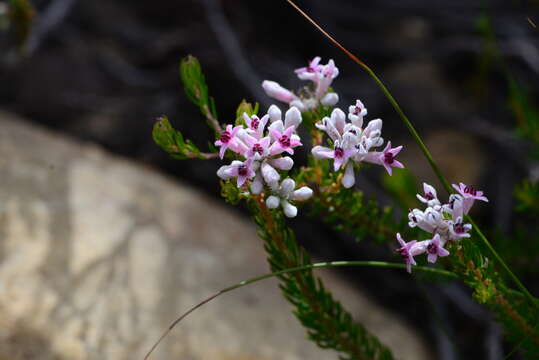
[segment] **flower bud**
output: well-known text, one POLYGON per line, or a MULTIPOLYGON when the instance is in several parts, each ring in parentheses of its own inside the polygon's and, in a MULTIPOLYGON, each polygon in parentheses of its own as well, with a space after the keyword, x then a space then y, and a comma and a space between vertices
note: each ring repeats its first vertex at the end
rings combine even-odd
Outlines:
POLYGON ((282 157, 271 160, 270 159, 270 163, 272 166, 281 170, 289 170, 293 167, 294 163, 292 158, 287 156, 288 157, 282 157))
POLYGON ((310 198, 312 196, 313 192, 309 187, 304 186, 297 190, 293 192, 293 199, 296 200, 306 200, 310 198))
POLYGON ((264 162, 261 167, 261 172, 265 182, 270 186, 274 186, 280 180, 280 176, 278 172, 270 165, 268 163, 264 162))
POLYGON ((262 82, 262 86, 268 96, 269 96, 283 102, 289 103, 298 98, 290 90, 286 89, 277 83, 277 82, 266 80, 262 82))
POLYGON ((266 206, 271 209, 274 209, 278 207, 280 202, 279 198, 275 196, 271 195, 266 200, 266 206))
POLYGON ((292 218, 296 216, 297 214, 297 208, 288 202, 284 200, 282 200, 282 205, 284 212, 285 216, 292 218))
POLYGON ((271 105, 269 109, 268 108, 268 112, 270 119, 271 122, 274 122, 281 119, 282 113, 280 109, 280 108, 275 105, 271 105))
POLYGON ((339 97, 337 93, 328 93, 321 99, 321 103, 325 106, 329 106, 330 107, 334 106, 338 103, 339 99, 339 97))
POLYGON ((294 191, 295 185, 295 181, 290 178, 287 178, 283 180, 281 184, 281 195, 283 195, 283 197, 286 197, 294 191))
POLYGON ((293 126, 296 128, 299 126, 302 121, 302 118, 301 113, 297 107, 292 107, 286 112, 285 117, 285 128, 287 128, 291 126, 293 126))
POLYGON ((346 188, 351 188, 355 183, 355 177, 353 165, 349 162, 346 167, 345 173, 343 178, 342 179, 342 185, 346 188))

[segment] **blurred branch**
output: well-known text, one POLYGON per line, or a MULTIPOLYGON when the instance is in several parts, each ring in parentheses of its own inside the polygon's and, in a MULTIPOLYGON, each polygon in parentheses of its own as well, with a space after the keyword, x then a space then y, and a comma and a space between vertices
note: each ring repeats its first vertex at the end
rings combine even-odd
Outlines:
POLYGON ((212 29, 226 56, 229 63, 230 68, 239 81, 245 86, 255 99, 265 107, 269 107, 269 103, 266 96, 261 87, 262 79, 255 70, 247 59, 234 31, 224 14, 223 10, 218 0, 201 0, 206 9, 209 24, 212 29))
POLYGON ((72 9, 77 0, 53 0, 51 3, 42 14, 38 20, 32 32, 29 36, 26 46, 26 51, 28 55, 30 55, 37 51, 41 44, 52 31, 62 22, 72 9))

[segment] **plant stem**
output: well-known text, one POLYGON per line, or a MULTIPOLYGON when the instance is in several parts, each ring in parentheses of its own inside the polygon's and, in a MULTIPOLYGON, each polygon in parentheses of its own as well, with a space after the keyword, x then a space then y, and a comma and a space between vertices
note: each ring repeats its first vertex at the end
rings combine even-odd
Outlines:
MULTIPOLYGON (((390 92, 379 78, 369 66, 360 60, 330 35, 291 0, 285 0, 297 11, 334 44, 356 63, 366 71, 380 88, 408 129, 416 142, 425 156, 431 167, 444 187, 450 193, 454 193, 449 183, 443 175, 423 141, 412 124, 390 92)), ((469 221, 471 222, 474 230, 485 245, 513 281, 526 297, 535 307, 539 308, 539 304, 519 279, 511 270, 470 217, 468 216, 469 221)))
POLYGON ((507 272, 509 276, 522 292, 525 296, 535 307, 539 308, 539 304, 537 300, 527 289, 520 281, 518 278, 495 250, 490 243, 486 237, 475 223, 471 217, 467 216, 468 220, 471 224, 476 233, 486 246, 493 255, 496 260, 500 263, 503 269, 507 272))
MULTIPOLYGON (((341 267, 353 267, 357 266, 386 268, 405 269, 407 265, 403 264, 379 261, 334 261, 332 262, 323 262, 317 263, 285 269, 271 273, 269 273, 246 280, 240 282, 225 288, 205 299, 189 309, 172 323, 153 346, 144 358, 144 360, 147 360, 160 343, 170 332, 180 322, 197 309, 213 300, 219 296, 234 290, 259 281, 289 273, 298 272, 318 268, 341 267)), ((423 266, 415 266, 413 271, 419 271, 444 276, 450 278, 458 279, 458 276, 452 272, 435 268, 423 266)))

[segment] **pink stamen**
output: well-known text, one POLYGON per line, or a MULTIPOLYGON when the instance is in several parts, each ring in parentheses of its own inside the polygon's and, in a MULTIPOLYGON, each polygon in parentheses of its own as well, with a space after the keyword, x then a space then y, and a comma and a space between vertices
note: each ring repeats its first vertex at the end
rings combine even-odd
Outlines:
POLYGON ((261 155, 262 155, 264 150, 262 146, 258 143, 254 145, 252 149, 253 153, 257 153, 261 155))
POLYGON ((231 135, 228 131, 224 131, 221 133, 220 140, 223 143, 228 143, 231 139, 231 135))
POLYGON ((464 193, 467 193, 473 195, 471 196, 476 196, 477 192, 474 188, 473 186, 466 186, 464 189, 464 193))
POLYGON ((384 154, 384 162, 387 164, 392 164, 394 162, 394 158, 392 153, 390 152, 388 152, 384 154))
POLYGON ((253 117, 251 120, 251 127, 253 130, 257 130, 259 126, 260 121, 257 117, 253 117))
POLYGON ((240 165, 238 168, 238 174, 241 176, 247 176, 248 172, 247 166, 243 165, 240 165))
POLYGON ((290 147, 291 143, 291 139, 287 136, 285 135, 281 135, 283 136, 279 139, 279 142, 283 148, 284 146, 285 148, 290 147))

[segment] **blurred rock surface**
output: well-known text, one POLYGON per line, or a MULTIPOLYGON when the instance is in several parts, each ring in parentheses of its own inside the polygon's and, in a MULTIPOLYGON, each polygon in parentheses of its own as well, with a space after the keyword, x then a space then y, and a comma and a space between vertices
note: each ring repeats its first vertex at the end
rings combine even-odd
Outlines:
MULTIPOLYGON (((223 287, 268 271, 263 250, 252 225, 192 189, 175 183, 151 170, 106 153, 93 145, 81 144, 30 125, 13 115, 0 112, 0 310, 10 318, 3 317, 0 328, 0 358, 19 359, 141 359, 152 343, 179 313, 223 287)), ((305 338, 305 332, 290 313, 290 308, 281 296, 273 279, 228 294, 196 312, 172 333, 155 354, 154 359, 277 359, 282 360, 336 358, 335 354, 319 349, 305 338)), ((428 359, 426 348, 414 333, 391 314, 370 301, 329 272, 321 272, 328 284, 356 316, 394 350, 399 359, 428 359)))

